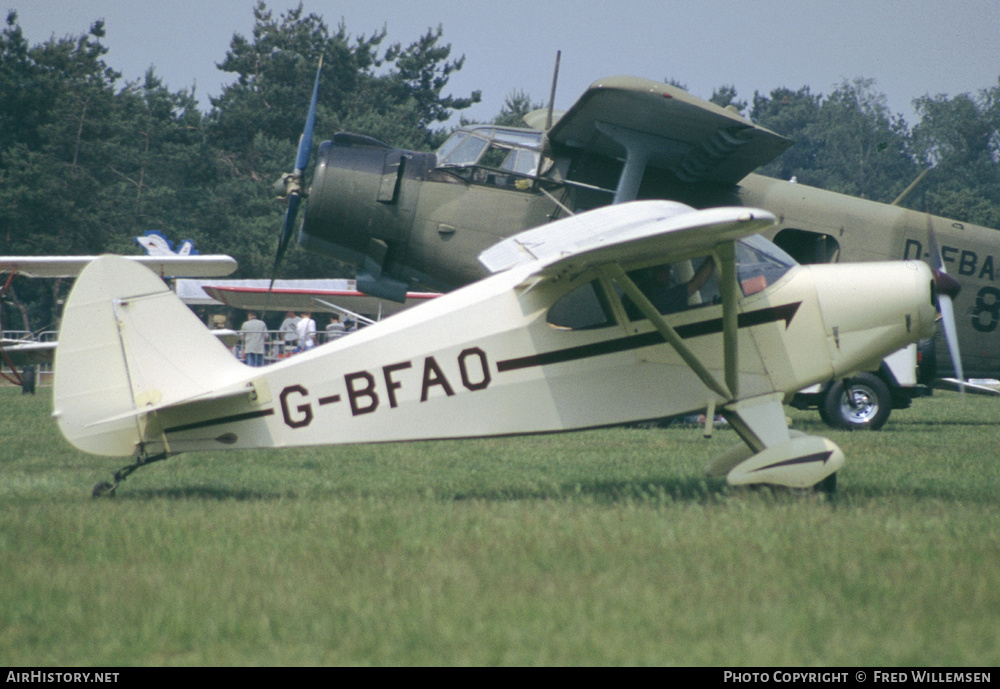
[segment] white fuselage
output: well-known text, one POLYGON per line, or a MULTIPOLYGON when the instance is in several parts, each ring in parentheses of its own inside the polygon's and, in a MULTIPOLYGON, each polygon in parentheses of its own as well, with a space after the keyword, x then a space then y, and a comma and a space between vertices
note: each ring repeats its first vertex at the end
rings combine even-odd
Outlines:
MULTIPOLYGON (((561 431, 671 416, 725 401, 708 389, 646 320, 590 330, 561 330, 547 324, 545 306, 554 300, 545 290, 567 292, 590 277, 520 286, 523 275, 516 269, 492 277, 339 340, 265 369, 239 368, 240 375, 212 386, 237 391, 252 384, 252 392, 149 414, 143 439, 149 452, 242 447, 361 443, 561 431)), ((769 288, 739 301, 739 397, 748 398, 777 392, 789 394, 807 385, 867 368, 886 354, 933 332, 934 310, 930 296, 931 273, 924 264, 882 264, 796 267, 769 288)), ((711 372, 723 376, 721 306, 710 306, 672 315, 667 319, 711 372)))

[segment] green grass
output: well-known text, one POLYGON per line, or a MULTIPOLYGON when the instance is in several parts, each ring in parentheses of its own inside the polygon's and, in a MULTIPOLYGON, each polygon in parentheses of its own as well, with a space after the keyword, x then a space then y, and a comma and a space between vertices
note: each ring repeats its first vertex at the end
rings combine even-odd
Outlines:
POLYGON ((833 438, 848 456, 835 499, 734 489, 702 477, 706 461, 738 440, 729 429, 706 441, 697 429, 617 429, 526 438, 183 455, 138 471, 110 499, 92 500, 89 489, 125 462, 83 455, 64 443, 49 415, 49 388, 34 398, 0 387, 0 665, 448 664, 453 665, 646 664, 679 665, 995 665, 1000 659, 1000 468, 1000 401, 941 393, 895 415, 879 433, 831 432, 812 413, 789 411, 797 428, 833 438))

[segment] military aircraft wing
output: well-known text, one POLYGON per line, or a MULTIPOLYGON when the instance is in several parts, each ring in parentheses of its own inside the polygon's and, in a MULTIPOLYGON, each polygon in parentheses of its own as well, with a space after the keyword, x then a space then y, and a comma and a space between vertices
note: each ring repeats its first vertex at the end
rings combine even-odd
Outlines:
MULTIPOLYGON (((215 277, 228 275, 235 271, 237 264, 235 259, 227 255, 186 255, 146 256, 125 256, 130 260, 141 263, 162 277, 184 276, 193 277, 215 277)), ((0 273, 13 272, 29 277, 52 278, 76 278, 84 268, 97 258, 96 256, 0 256, 0 273)))
POLYGON ((782 153, 793 144, 790 140, 751 122, 735 113, 693 96, 679 88, 659 82, 633 77, 618 76, 600 80, 594 83, 549 131, 548 138, 552 145, 584 150, 614 158, 624 158, 626 151, 621 137, 638 137, 649 156, 648 164, 670 172, 683 182, 710 181, 733 184, 782 153))

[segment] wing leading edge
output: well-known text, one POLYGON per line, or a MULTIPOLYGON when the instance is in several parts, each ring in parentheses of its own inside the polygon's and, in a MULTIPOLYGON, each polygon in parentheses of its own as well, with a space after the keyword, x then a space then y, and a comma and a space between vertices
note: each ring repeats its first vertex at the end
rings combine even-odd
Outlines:
POLYGON ((765 210, 742 207, 722 207, 699 211, 680 203, 668 201, 637 201, 601 208, 537 228, 522 232, 494 245, 479 255, 479 261, 493 273, 517 266, 538 262, 537 271, 547 276, 613 262, 627 262, 655 254, 670 254, 678 259, 709 251, 721 243, 730 242, 762 231, 776 222, 775 216, 765 210))

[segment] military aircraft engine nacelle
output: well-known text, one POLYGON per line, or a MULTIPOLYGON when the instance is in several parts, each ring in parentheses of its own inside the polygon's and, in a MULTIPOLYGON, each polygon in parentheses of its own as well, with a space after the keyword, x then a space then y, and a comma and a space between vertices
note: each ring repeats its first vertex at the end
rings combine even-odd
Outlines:
POLYGON ((354 266, 359 290, 375 296, 403 301, 409 282, 401 267, 405 264, 409 235, 419 194, 420 182, 435 165, 435 154, 414 152, 395 148, 370 137, 339 132, 332 140, 321 143, 309 197, 309 205, 299 237, 299 244, 320 249, 340 261, 354 266))

